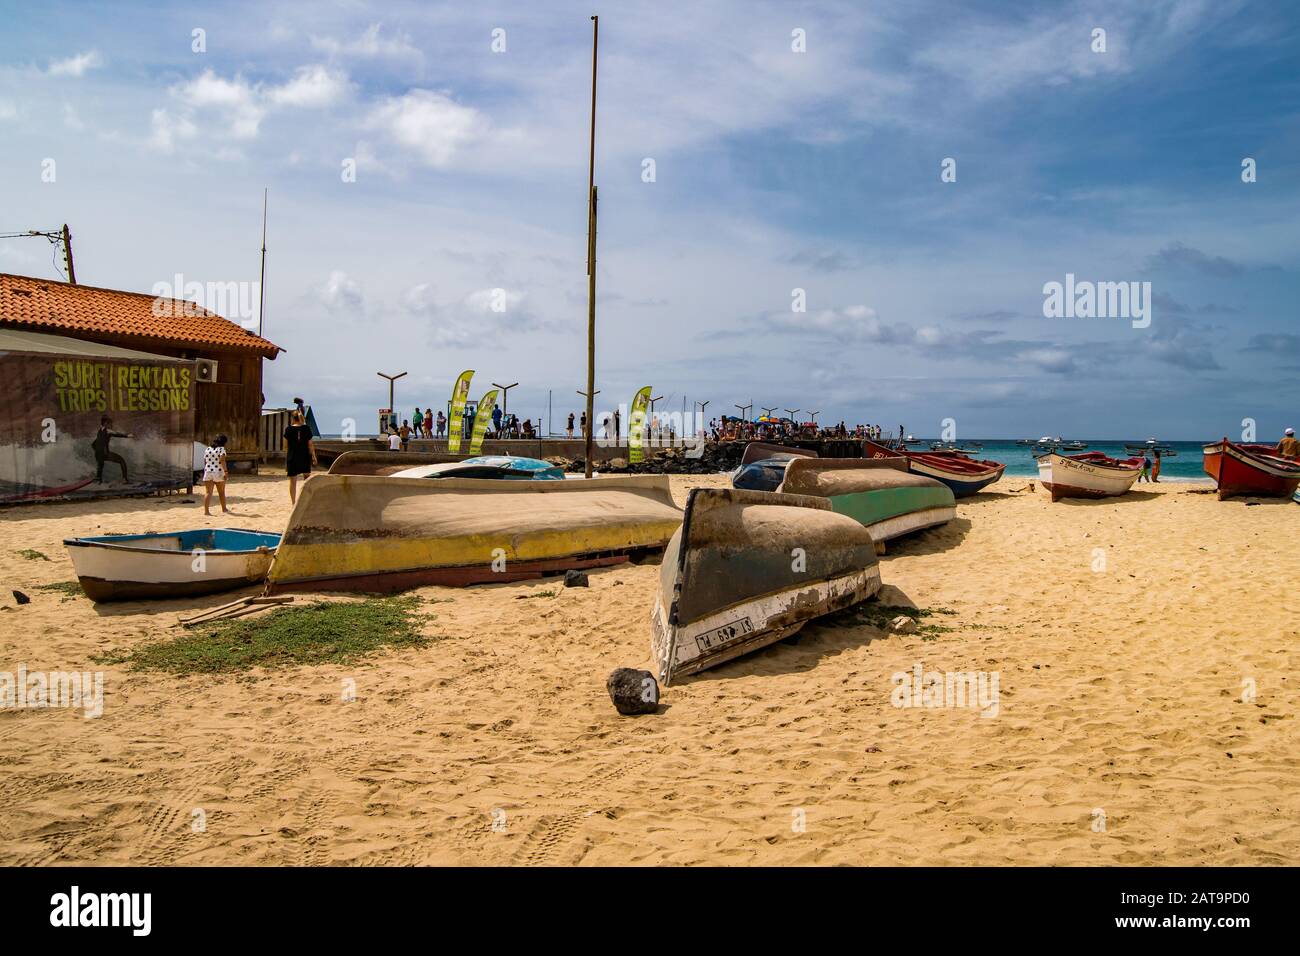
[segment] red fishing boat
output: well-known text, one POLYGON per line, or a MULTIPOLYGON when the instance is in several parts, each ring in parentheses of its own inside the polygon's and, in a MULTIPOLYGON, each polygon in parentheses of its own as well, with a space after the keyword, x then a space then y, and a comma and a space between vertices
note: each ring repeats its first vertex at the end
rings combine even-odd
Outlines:
POLYGON ((1240 444, 1231 442, 1225 437, 1221 441, 1203 446, 1203 470, 1218 484, 1218 498, 1222 500, 1233 495, 1271 497, 1289 497, 1294 495, 1300 483, 1300 462, 1279 456, 1273 447, 1265 444, 1240 444))
POLYGON ((1006 465, 995 461, 974 459, 961 452, 926 452, 889 447, 870 440, 863 440, 863 455, 871 458, 904 457, 907 461, 908 471, 937 480, 948 486, 955 497, 965 497, 975 494, 985 487, 1001 478, 1006 465))

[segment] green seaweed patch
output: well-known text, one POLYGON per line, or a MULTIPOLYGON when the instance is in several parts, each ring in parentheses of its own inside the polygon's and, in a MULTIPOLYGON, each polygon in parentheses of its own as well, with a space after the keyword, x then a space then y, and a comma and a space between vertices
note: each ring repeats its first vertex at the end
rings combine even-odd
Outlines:
POLYGON ((97 658, 103 664, 124 664, 131 670, 158 670, 178 674, 228 673, 246 671, 255 667, 271 668, 353 662, 383 649, 423 647, 432 641, 421 633, 422 622, 415 612, 420 602, 415 596, 372 598, 355 602, 325 602, 296 607, 281 607, 263 616, 202 624, 172 639, 143 645, 132 650, 97 658))
POLYGON ((43 591, 61 593, 63 597, 60 604, 84 595, 80 582, 74 581, 65 581, 36 585, 34 589, 43 591))
POLYGON ((43 553, 34 549, 16 550, 14 553, 28 560, 33 561, 40 560, 49 562, 51 560, 43 553))
POLYGON ((559 592, 554 589, 543 589, 545 590, 519 595, 515 598, 521 600, 537 598, 554 598, 559 592))
POLYGON ((839 626, 855 626, 864 625, 889 632, 892 621, 899 616, 906 616, 917 622, 917 634, 925 641, 934 640, 940 634, 954 631, 953 627, 925 620, 936 615, 953 617, 958 612, 948 608, 920 608, 908 606, 887 605, 869 601, 854 606, 835 616, 835 624, 839 626))

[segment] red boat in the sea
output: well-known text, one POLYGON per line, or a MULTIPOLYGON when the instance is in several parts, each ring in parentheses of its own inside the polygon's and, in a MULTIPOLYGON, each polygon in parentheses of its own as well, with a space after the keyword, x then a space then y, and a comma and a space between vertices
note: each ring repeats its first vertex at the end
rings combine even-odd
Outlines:
POLYGON ((901 457, 907 458, 908 470, 912 473, 935 479, 948 486, 955 497, 963 497, 975 494, 985 487, 1001 478, 1005 469, 1005 464, 990 460, 976 460, 960 452, 923 452, 885 446, 870 440, 863 440, 864 458, 901 457))
POLYGON ((1273 446, 1262 444, 1240 444, 1231 442, 1225 437, 1221 441, 1203 446, 1203 470, 1218 484, 1218 496, 1221 501, 1230 496, 1291 497, 1300 485, 1300 462, 1279 456, 1273 446))

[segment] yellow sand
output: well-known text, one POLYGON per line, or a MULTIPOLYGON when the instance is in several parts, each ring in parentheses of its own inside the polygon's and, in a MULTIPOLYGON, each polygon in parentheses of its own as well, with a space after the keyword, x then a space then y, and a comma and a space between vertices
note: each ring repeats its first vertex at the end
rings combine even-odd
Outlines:
MULTIPOLYGON (((809 626, 799 645, 778 645, 668 689, 660 716, 619 718, 603 687, 613 667, 649 663, 649 613, 658 568, 626 567, 592 573, 590 590, 564 590, 553 580, 455 590, 424 588, 427 633, 443 638, 423 649, 379 654, 359 666, 297 668, 232 677, 178 677, 106 667, 106 712, 96 721, 65 710, 0 712, 0 864, 780 864, 1295 864, 1300 862, 1300 728, 1295 715, 1300 643, 1294 587, 1300 580, 1300 507, 1285 502, 1250 506, 1170 484, 1111 501, 1051 503, 1025 479, 1006 479, 981 497, 959 501, 955 523, 892 545, 882 564, 887 599, 957 612, 928 618, 954 628, 929 640, 862 627, 809 626), (926 670, 998 672, 1001 704, 995 718, 967 709, 902 709, 891 705, 892 675, 921 663, 926 670), (356 680, 356 702, 341 700, 344 678, 356 680), (556 597, 517 598, 554 588, 556 597), (1259 696, 1242 702, 1247 680, 1259 696)), ((100 608, 32 587, 73 577, 60 539, 77 534, 178 529, 205 524, 200 507, 174 498, 24 507, 0 513, 0 670, 96 669, 92 656, 175 634, 176 617, 232 596, 100 608), (14 608, 10 586, 32 594, 32 604, 14 608), (50 563, 16 556, 25 547, 47 553, 50 563)), ((289 510, 284 478, 235 479, 231 526, 279 530, 289 510)), ((674 478, 679 504, 690 485, 725 481, 674 478)))

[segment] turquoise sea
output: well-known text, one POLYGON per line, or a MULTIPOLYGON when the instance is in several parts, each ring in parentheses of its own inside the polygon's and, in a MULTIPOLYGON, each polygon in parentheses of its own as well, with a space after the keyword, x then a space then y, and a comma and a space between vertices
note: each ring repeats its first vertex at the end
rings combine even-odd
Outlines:
MULTIPOLYGON (((1007 464, 1006 476, 1038 476, 1032 446, 1020 445, 1012 440, 985 440, 971 439, 958 443, 960 447, 971 449, 974 444, 982 445, 982 451, 971 450, 971 457, 992 460, 1007 464)), ((1202 468, 1202 442, 1192 441, 1172 442, 1164 442, 1176 452, 1174 458, 1162 457, 1160 480, 1209 481, 1202 468)), ((1115 458, 1127 458, 1123 440, 1082 440, 1087 442, 1086 452, 1098 451, 1115 458)), ((923 443, 908 446, 913 450, 928 450, 929 439, 923 443)), ((1063 449, 1062 454, 1071 455, 1083 452, 1063 449)))

